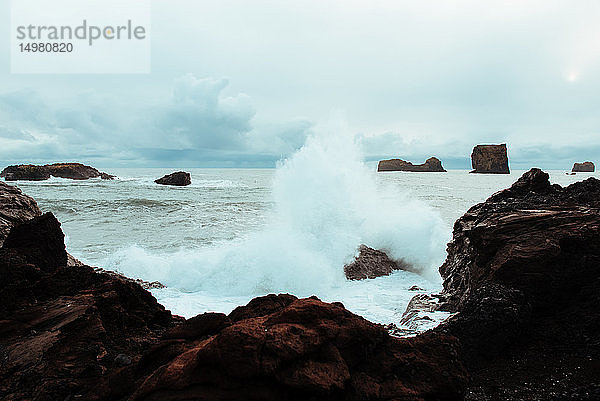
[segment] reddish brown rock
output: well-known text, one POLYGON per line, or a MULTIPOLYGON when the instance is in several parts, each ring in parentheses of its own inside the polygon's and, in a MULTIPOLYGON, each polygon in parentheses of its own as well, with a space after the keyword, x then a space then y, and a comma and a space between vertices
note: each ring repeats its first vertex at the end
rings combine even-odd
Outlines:
MULTIPOLYGON (((287 296, 279 308, 265 315, 240 320, 226 327, 214 336, 187 343, 186 350, 159 368, 145 380, 129 400, 253 400, 304 400, 395 399, 418 400, 434 399, 445 400, 459 399, 465 382, 465 374, 457 357, 457 343, 451 336, 431 335, 413 339, 399 339, 390 337, 385 329, 349 312, 340 306, 324 303, 315 298, 297 299, 285 305, 291 299, 287 296)), ((273 295, 264 301, 268 305, 275 305, 273 295)), ((263 300, 259 297, 253 304, 262 304, 263 300)))
POLYGON ((470 173, 501 174, 510 174, 506 144, 501 144, 499 145, 478 145, 474 147, 471 157, 473 170, 470 173))
POLYGON ((186 186, 191 184, 191 177, 190 173, 181 171, 179 172, 175 172, 164 176, 156 180, 155 179, 155 183, 163 185, 180 186, 186 186))
POLYGON ((432 158, 427 159, 424 164, 415 165, 409 162, 399 159, 381 160, 378 164, 378 171, 397 171, 420 172, 446 172, 442 165, 441 161, 434 157, 430 157, 432 158))
POLYGON ((352 263, 345 265, 344 270, 346 278, 350 280, 355 280, 370 279, 382 276, 390 275, 394 270, 410 270, 408 264, 402 261, 397 262, 390 259, 385 252, 362 245, 359 248, 359 254, 352 263))
POLYGON ((574 163, 574 165, 572 169, 572 172, 594 172, 595 170, 595 166, 593 162, 587 161, 589 162, 578 163, 574 163))
MULTIPOLYGON (((134 283, 112 276, 97 273, 87 266, 69 268, 60 225, 51 213, 46 213, 12 229, 0 251, 0 340, 2 356, 0 363, 0 398, 8 400, 22 400, 109 399, 110 390, 96 390, 97 387, 122 371, 122 362, 130 358, 132 363, 174 323, 172 317, 150 294, 134 283)), ((119 391, 134 392, 133 381, 115 389, 119 391)))

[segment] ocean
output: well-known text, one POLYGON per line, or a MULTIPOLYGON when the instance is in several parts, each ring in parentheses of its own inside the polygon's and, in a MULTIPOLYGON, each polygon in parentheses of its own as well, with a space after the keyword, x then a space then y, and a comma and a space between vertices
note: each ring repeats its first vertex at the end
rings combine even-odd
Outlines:
MULTIPOLYGON (((157 299, 174 313, 187 317, 208 311, 227 312, 257 296, 269 293, 290 293, 300 297, 315 295, 326 301, 340 301, 350 310, 378 323, 397 323, 414 293, 408 289, 416 285, 426 292, 440 291, 441 282, 437 269, 445 259, 445 245, 451 238, 452 225, 467 209, 497 191, 510 186, 525 171, 514 171, 509 175, 475 175, 462 170, 440 173, 376 172, 373 163, 365 165, 358 158, 332 159, 326 145, 312 143, 275 169, 186 169, 192 175, 192 185, 185 187, 159 186, 152 181, 178 168, 108 168, 102 169, 118 177, 111 181, 96 179, 81 181, 53 178, 47 181, 16 183, 25 193, 35 198, 42 210, 53 212, 62 224, 68 251, 87 264, 117 271, 129 277, 162 282, 167 288, 151 290, 157 299), (360 243, 383 250, 394 258, 402 258, 415 267, 415 272, 398 271, 390 276, 351 282, 344 278, 343 265, 353 260, 360 243)), ((566 175, 564 171, 549 171, 553 183, 567 185, 595 174, 566 175)), ((433 314, 432 327, 447 315, 433 314)))

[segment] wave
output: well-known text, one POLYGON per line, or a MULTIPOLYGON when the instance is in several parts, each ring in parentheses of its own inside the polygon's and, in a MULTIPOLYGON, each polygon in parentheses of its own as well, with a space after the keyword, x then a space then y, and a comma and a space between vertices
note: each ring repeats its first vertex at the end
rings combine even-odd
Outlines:
POLYGON ((353 259, 360 244, 384 250, 393 258, 402 259, 414 266, 421 275, 433 281, 440 280, 436 270, 445 256, 444 247, 450 232, 437 213, 423 204, 407 197, 402 188, 378 187, 373 173, 361 162, 361 155, 353 139, 340 130, 323 129, 320 134, 310 138, 302 148, 278 166, 273 185, 274 210, 266 227, 245 238, 209 247, 161 254, 153 253, 138 246, 131 246, 120 250, 106 260, 103 265, 132 277, 161 282, 171 288, 186 292, 199 292, 216 296, 253 296, 273 292, 289 292, 299 296, 325 295, 348 284, 343 273, 343 265, 353 259))

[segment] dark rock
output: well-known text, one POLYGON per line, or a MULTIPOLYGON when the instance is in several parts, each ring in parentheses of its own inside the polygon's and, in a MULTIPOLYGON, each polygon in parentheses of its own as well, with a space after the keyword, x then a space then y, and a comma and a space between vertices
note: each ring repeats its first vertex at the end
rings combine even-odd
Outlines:
POLYGON ((57 163, 46 165, 15 165, 6 167, 0 174, 0 177, 5 177, 6 181, 23 180, 45 180, 50 178, 50 176, 79 180, 83 180, 100 177, 104 179, 111 179, 115 177, 101 172, 94 168, 80 163, 57 163))
POLYGON ((4 249, 18 250, 24 256, 24 260, 43 269, 56 269, 67 265, 67 254, 64 244, 64 235, 60 228, 60 224, 53 214, 49 212, 34 218, 12 228, 3 245, 4 249))
POLYGON ((478 145, 474 147, 471 157, 473 170, 470 173, 506 174, 510 174, 506 143, 499 145, 478 145))
POLYGON ((416 286, 412 286, 407 290, 412 291, 423 291, 425 290, 421 288, 415 285, 416 286))
POLYGON ((410 270, 409 265, 402 261, 394 261, 389 258, 386 253, 363 245, 359 246, 359 254, 353 262, 344 266, 345 277, 350 280, 355 280, 370 279, 391 274, 394 270, 410 270))
POLYGON ((155 180, 155 183, 163 185, 182 186, 186 186, 191 184, 191 178, 190 173, 179 171, 181 172, 176 172, 166 175, 159 179, 155 180))
POLYGON ((289 294, 270 294, 265 296, 254 298, 246 305, 237 307, 230 313, 229 317, 234 323, 241 320, 264 316, 281 310, 288 306, 298 298, 289 294))
POLYGON ((100 178, 106 180, 113 180, 115 177, 116 176, 105 173, 101 172, 103 173, 100 173, 100 178))
POLYGON ((435 157, 431 157, 423 164, 415 165, 409 162, 399 159, 381 160, 378 164, 378 171, 397 171, 420 172, 447 172, 442 166, 441 161, 435 157))
POLYGON ((574 165, 572 169, 572 172, 594 172, 595 170, 595 166, 593 162, 589 162, 579 163, 574 163, 574 165))
POLYGON ((237 321, 206 340, 187 343, 186 350, 156 370, 147 378, 129 400, 157 400, 167 398, 171 400, 206 399, 237 400, 283 400, 404 399, 408 400, 431 399, 447 400, 460 399, 465 381, 465 374, 457 357, 457 345, 453 338, 445 335, 427 336, 416 339, 399 339, 390 337, 383 326, 373 324, 337 306, 309 298, 294 300, 285 307, 266 315, 237 321))
POLYGON ((593 178, 564 187, 550 184, 547 174, 537 168, 526 173, 510 188, 495 194, 486 201, 473 207, 455 223, 452 242, 448 246, 448 256, 440 271, 445 282, 440 309, 458 313, 432 331, 456 336, 462 345, 462 355, 471 376, 468 399, 496 399, 500 391, 502 399, 575 399, 582 391, 591 394, 600 383, 600 334, 600 313, 600 181, 593 178))
POLYGON ((125 354, 119 354, 115 357, 114 362, 115 364, 119 366, 126 366, 131 365, 132 361, 131 357, 125 354))
POLYGON ((125 355, 133 361, 132 356, 141 354, 160 338, 166 329, 174 325, 174 319, 152 296, 138 285, 110 275, 95 273, 92 268, 85 266, 67 266, 62 230, 54 217, 48 213, 12 229, 0 251, 0 341, 8 356, 0 366, 0 396, 4 399, 63 400, 74 395, 87 400, 110 399, 112 391, 132 393, 136 383, 126 380, 117 385, 113 377, 129 377, 117 367, 127 361, 120 354, 125 355))
POLYGON ((11 228, 15 226, 42 214, 35 200, 28 196, 23 194, 19 188, 6 184, 0 181, 0 247, 2 245, 11 228))
POLYGON ((26 165, 15 165, 6 167, 0 174, 0 177, 4 177, 6 181, 27 180, 34 181, 38 181, 45 180, 49 179, 51 175, 49 170, 46 166, 26 165))

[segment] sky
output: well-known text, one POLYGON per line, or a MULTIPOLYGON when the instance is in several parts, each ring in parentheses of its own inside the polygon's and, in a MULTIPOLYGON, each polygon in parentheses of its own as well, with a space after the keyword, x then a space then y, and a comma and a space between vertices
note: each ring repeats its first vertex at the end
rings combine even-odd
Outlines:
POLYGON ((151 14, 151 74, 10 74, 10 2, 1 2, 0 49, 5 56, 0 59, 0 164, 78 161, 101 167, 270 167, 302 146, 323 122, 341 114, 368 161, 394 157, 421 163, 431 155, 440 158, 447 168, 469 169, 471 148, 478 143, 507 143, 513 168, 569 169, 575 161, 600 161, 600 2, 593 0, 563 1, 543 0, 496 1, 382 0, 153 0, 151 14))

